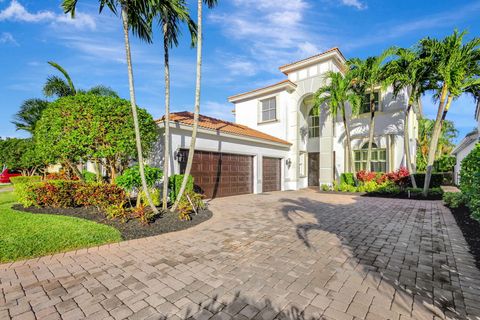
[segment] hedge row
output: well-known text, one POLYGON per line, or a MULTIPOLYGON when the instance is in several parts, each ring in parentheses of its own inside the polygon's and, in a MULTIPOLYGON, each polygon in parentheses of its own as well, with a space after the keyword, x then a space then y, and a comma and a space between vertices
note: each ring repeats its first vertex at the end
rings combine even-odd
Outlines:
POLYGON ((47 181, 19 184, 15 185, 15 192, 19 203, 26 207, 34 206, 45 207, 63 208, 70 207, 93 206, 100 210, 104 210, 113 205, 123 205, 127 200, 124 190, 117 186, 112 184, 92 183, 87 183, 78 181, 62 180, 49 180, 47 181))
POLYGON ((480 221, 480 143, 478 143, 474 149, 464 158, 461 164, 460 181, 460 188, 465 197, 468 206, 471 212, 472 217, 480 221))

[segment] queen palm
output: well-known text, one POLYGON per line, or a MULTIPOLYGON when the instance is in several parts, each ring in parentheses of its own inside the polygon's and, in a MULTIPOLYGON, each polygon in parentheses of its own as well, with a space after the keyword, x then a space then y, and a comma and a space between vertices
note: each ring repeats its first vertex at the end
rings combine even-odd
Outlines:
POLYGON ((190 17, 185 2, 182 0, 174 0, 171 5, 175 7, 175 12, 161 5, 161 3, 153 3, 153 7, 152 9, 154 16, 158 17, 163 36, 164 60, 165 95, 165 112, 164 121, 165 125, 164 146, 164 164, 163 169, 164 173, 163 180, 163 209, 167 210, 168 180, 169 161, 170 149, 170 126, 170 77, 169 50, 174 46, 178 46, 180 31, 180 23, 182 22, 187 23, 190 33, 192 41, 192 47, 195 43, 196 39, 196 25, 190 17))
MULTIPOLYGON (((411 111, 417 106, 421 97, 429 88, 429 76, 430 66, 429 61, 426 57, 420 58, 418 50, 399 48, 395 50, 395 59, 386 64, 387 82, 393 84, 394 94, 396 98, 402 89, 406 89, 409 95, 407 106, 405 110, 404 127, 404 149, 406 157, 406 162, 407 168, 410 173, 414 172, 412 164, 409 134, 409 120, 411 111)), ((411 181, 413 188, 417 187, 414 175, 410 174, 411 181)))
POLYGON ((194 116, 191 140, 189 150, 187 162, 181 187, 178 194, 172 209, 174 211, 177 207, 182 197, 185 190, 192 165, 198 127, 200 107, 201 81, 202 50, 203 35, 202 32, 202 16, 203 2, 210 8, 212 8, 217 4, 217 0, 197 0, 197 54, 196 77, 195 102, 194 111, 194 116))
POLYGON ((371 170, 371 158, 373 141, 375 129, 375 115, 376 111, 375 100, 375 88, 380 85, 383 87, 385 85, 386 71, 384 67, 384 63, 387 58, 392 55, 393 49, 389 48, 383 52, 378 56, 370 57, 364 60, 357 58, 350 59, 347 64, 354 75, 354 87, 356 92, 364 97, 368 93, 370 102, 369 105, 370 118, 369 127, 369 135, 367 157, 367 161, 366 166, 367 170, 371 170))
MULTIPOLYGON (((99 10, 101 14, 106 5, 116 16, 118 6, 120 6, 124 38, 128 75, 131 106, 135 132, 136 143, 138 158, 139 170, 141 178, 143 191, 144 191, 149 204, 154 213, 159 213, 153 202, 146 182, 145 176, 143 154, 137 112, 136 100, 134 82, 133 69, 132 65, 129 35, 129 29, 141 39, 147 42, 152 42, 151 12, 148 1, 136 0, 99 0, 99 10)), ((64 0, 62 4, 65 13, 70 13, 73 19, 75 15, 76 6, 79 0, 64 0)), ((170 7, 168 1, 161 1, 160 4, 165 6, 170 7)))
POLYGON ((348 153, 350 170, 355 173, 354 159, 352 149, 350 132, 347 120, 346 102, 351 106, 351 117, 355 116, 358 114, 361 102, 361 97, 352 90, 352 72, 348 71, 344 76, 339 72, 331 72, 326 73, 326 81, 327 85, 322 87, 315 93, 314 108, 320 108, 326 104, 329 111, 333 118, 336 119, 339 112, 341 113, 342 119, 344 125, 346 140, 347 151, 348 153))
POLYGON ((424 196, 428 195, 428 191, 429 187, 439 139, 444 121, 453 101, 464 93, 468 93, 477 92, 480 85, 480 38, 475 38, 464 44, 463 39, 466 33, 455 30, 453 34, 446 37, 440 41, 436 39, 426 38, 420 41, 421 57, 428 57, 432 62, 432 77, 435 81, 435 93, 438 98, 439 103, 428 154, 425 182, 423 190, 424 196))

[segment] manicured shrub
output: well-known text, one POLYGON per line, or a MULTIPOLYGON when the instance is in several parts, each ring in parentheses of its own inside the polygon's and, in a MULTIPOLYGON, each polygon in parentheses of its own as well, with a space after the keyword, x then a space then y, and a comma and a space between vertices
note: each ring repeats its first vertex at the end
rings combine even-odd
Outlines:
POLYGON ((127 200, 126 194, 124 190, 118 186, 113 184, 95 183, 77 183, 78 186, 74 195, 75 199, 75 205, 80 206, 93 206, 100 210, 103 210, 113 205, 118 205, 126 202, 127 200))
MULTIPOLYGON (((121 175, 117 177, 115 181, 118 186, 122 187, 125 191, 130 192, 136 189, 142 188, 141 176, 140 175, 139 167, 140 166, 136 165, 132 167, 125 170, 121 175)), ((146 182, 148 187, 152 188, 163 176, 162 170, 158 168, 145 165, 144 167, 146 182)))
POLYGON ((61 172, 56 172, 47 174, 45 178, 45 180, 79 180, 77 176, 69 174, 68 172, 64 171, 59 171, 61 172))
POLYGON ((463 193, 459 192, 445 192, 443 195, 443 200, 446 206, 450 208, 457 208, 466 204, 467 200, 463 193))
POLYGON ((340 176, 340 183, 344 183, 349 185, 354 186, 356 185, 355 178, 353 173, 342 173, 340 176))
POLYGON ((357 172, 357 180, 359 180, 361 182, 366 182, 371 181, 377 178, 377 173, 364 170, 362 170, 357 172))
POLYGON ((330 186, 326 184, 322 184, 320 187, 322 191, 330 191, 331 189, 331 187, 330 186))
MULTIPOLYGON (((159 206, 161 205, 161 190, 158 188, 150 188, 149 191, 151 197, 154 205, 158 207, 159 206)), ((148 203, 145 192, 142 190, 139 194, 140 199, 141 203, 145 204, 149 204, 148 203)))
POLYGON ((79 183, 75 181, 65 180, 51 180, 29 185, 32 188, 29 193, 34 195, 33 196, 34 205, 37 206, 59 208, 73 207, 76 206, 76 191, 78 187, 79 183))
POLYGON ((11 177, 10 180, 12 184, 16 186, 16 185, 28 183, 40 182, 41 180, 41 176, 18 176, 14 177, 11 177))
POLYGON ((409 171, 405 167, 401 167, 395 171, 388 173, 384 175, 386 179, 386 180, 391 181, 395 184, 402 188, 406 186, 408 183, 410 175, 409 171))
MULTIPOLYGON (((176 174, 169 177, 169 187, 170 191, 169 194, 170 201, 173 202, 177 199, 178 194, 180 190, 184 175, 182 174, 176 174)), ((189 192, 193 192, 194 188, 194 181, 193 176, 189 175, 186 186, 185 193, 189 192)))
POLYGON ((82 170, 82 175, 86 183, 91 183, 97 182, 97 177, 95 173, 85 170, 83 172, 82 170))
POLYGON ((124 223, 127 221, 130 214, 129 210, 126 208, 124 203, 118 203, 120 204, 115 204, 111 205, 104 209, 106 217, 109 219, 118 219, 124 223))
POLYGON ((480 221, 480 143, 478 143, 472 151, 463 160, 461 164, 460 181, 460 188, 462 192, 468 200, 467 205, 471 212, 472 217, 480 221))
POLYGON ((18 202, 25 207, 39 206, 37 204, 35 190, 35 186, 36 184, 40 184, 40 182, 29 182, 31 183, 27 183, 15 184, 14 189, 14 193, 18 202))
MULTIPOLYGON (((425 199, 422 188, 407 188, 406 191, 407 195, 410 195, 410 198, 415 199, 425 199)), ((431 188, 429 189, 428 198, 426 199, 435 200, 441 200, 444 193, 442 189, 438 187, 439 188, 431 188)))

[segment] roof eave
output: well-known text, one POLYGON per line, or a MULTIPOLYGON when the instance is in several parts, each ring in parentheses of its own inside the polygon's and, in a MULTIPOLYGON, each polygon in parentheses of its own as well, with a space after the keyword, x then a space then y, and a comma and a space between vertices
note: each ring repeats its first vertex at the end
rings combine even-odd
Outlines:
MULTIPOLYGON (((290 148, 292 144, 286 141, 283 143, 260 138, 253 137, 244 135, 225 132, 220 131, 220 130, 204 128, 205 127, 198 127, 198 132, 200 132, 211 135, 226 137, 247 141, 260 143, 278 147, 286 148, 290 148)), ((172 127, 189 131, 193 130, 193 126, 175 121, 170 121, 172 127)), ((160 128, 164 128, 164 121, 157 121, 160 128)))
POLYGON ((279 83, 269 86, 262 88, 257 89, 247 92, 228 97, 228 101, 232 103, 248 99, 251 99, 260 96, 269 94, 278 91, 286 91, 290 93, 296 90, 297 85, 289 80, 286 80, 279 83))
POLYGON ((342 65, 346 63, 346 59, 337 47, 332 50, 328 51, 323 54, 317 55, 303 60, 285 65, 279 67, 279 70, 286 75, 296 70, 307 67, 332 58, 336 59, 338 64, 342 65))

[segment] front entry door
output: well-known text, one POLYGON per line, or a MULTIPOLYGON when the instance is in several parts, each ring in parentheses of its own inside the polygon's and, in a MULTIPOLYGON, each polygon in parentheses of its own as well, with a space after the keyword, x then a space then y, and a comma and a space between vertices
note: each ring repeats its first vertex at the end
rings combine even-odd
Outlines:
POLYGON ((308 153, 308 185, 311 186, 319 186, 319 153, 308 153))

